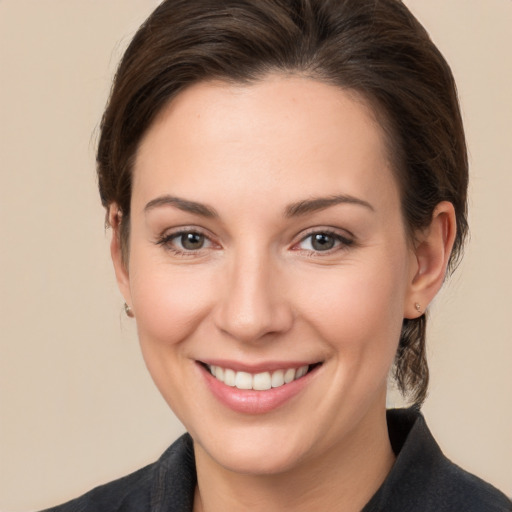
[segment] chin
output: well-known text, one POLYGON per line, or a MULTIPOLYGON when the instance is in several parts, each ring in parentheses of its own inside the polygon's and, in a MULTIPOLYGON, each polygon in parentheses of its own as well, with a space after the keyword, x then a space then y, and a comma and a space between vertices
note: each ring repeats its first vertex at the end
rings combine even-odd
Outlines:
POLYGON ((231 429, 227 428, 217 434, 210 431, 206 436, 192 434, 196 448, 205 452, 214 463, 218 464, 227 470, 240 474, 264 475, 279 474, 292 470, 300 464, 307 456, 309 449, 308 434, 304 432, 290 432, 290 429, 282 426, 273 427, 265 426, 260 424, 231 429))
POLYGON ((231 472, 239 474, 252 475, 273 475, 287 472, 295 468, 302 458, 300 454, 295 451, 291 451, 278 449, 275 446, 270 449, 252 443, 252 446, 240 446, 234 445, 227 448, 218 450, 214 448, 206 453, 219 465, 231 472))

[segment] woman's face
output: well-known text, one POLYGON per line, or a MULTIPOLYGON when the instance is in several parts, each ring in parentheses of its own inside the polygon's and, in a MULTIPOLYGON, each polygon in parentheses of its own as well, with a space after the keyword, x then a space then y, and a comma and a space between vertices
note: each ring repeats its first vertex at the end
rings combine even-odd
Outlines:
POLYGON ((122 290, 135 314, 143 355, 157 387, 194 439, 197 447, 220 465, 236 471, 255 473, 281 472, 340 448, 359 431, 371 435, 372 427, 384 414, 387 375, 395 353, 416 264, 405 235, 398 189, 389 165, 382 133, 366 105, 354 95, 333 86, 297 77, 272 76, 250 86, 235 86, 222 83, 200 83, 182 92, 160 115, 141 142, 134 168, 128 274, 117 264, 122 290))

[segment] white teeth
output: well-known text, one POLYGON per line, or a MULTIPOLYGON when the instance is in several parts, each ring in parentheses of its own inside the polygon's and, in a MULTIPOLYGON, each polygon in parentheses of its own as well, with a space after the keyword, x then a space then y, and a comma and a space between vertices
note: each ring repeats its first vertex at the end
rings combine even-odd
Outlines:
POLYGON ((308 365, 306 365, 299 368, 298 369, 296 373, 296 377, 295 378, 297 379, 304 376, 307 373, 308 369, 308 365))
POLYGON ((216 366, 215 368, 215 372, 214 374, 217 379, 223 381, 224 379, 224 370, 222 367, 216 366))
POLYGON ((229 386, 244 390, 256 390, 261 391, 270 389, 280 387, 304 376, 308 372, 309 366, 305 365, 298 368, 279 369, 273 372, 264 372, 253 375, 247 372, 236 372, 231 369, 213 365, 209 365, 209 369, 212 375, 218 380, 229 386))
POLYGON ((235 385, 238 389, 247 390, 252 389, 253 387, 253 379, 251 374, 250 373, 242 372, 237 372, 236 374, 235 381, 235 385))
POLYGON ((296 371, 296 370, 292 368, 287 370, 286 370, 284 374, 284 382, 287 384, 291 382, 295 379, 296 371))
POLYGON ((261 373, 254 375, 253 380, 253 389, 256 390, 266 390, 271 389, 272 385, 271 384, 271 376, 269 372, 263 372, 265 373, 261 373))
POLYGON ((234 370, 228 369, 226 369, 224 373, 224 383, 230 387, 234 387, 236 382, 236 374, 234 370))
POLYGON ((272 387, 278 387, 282 386, 285 382, 284 381, 284 371, 282 370, 278 370, 272 373, 271 383, 272 387))

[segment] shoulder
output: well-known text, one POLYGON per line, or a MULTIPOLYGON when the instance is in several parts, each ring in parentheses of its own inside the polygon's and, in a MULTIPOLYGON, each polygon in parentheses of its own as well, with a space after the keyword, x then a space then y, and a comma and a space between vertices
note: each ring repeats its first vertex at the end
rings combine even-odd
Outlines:
POLYGON ((512 502, 502 493, 491 485, 462 469, 445 457, 429 430, 422 415, 414 409, 388 411, 388 428, 391 442, 397 457, 395 464, 382 486, 364 510, 364 512, 395 511, 448 512, 463 510, 467 512, 512 512, 512 502))
POLYGON ((440 502, 444 503, 445 510, 465 510, 469 512, 508 512, 512 511, 512 502, 501 492, 493 486, 474 475, 467 472, 456 465, 446 458, 444 456, 442 461, 439 465, 439 471, 433 480, 433 496, 432 500, 435 504, 440 502))
POLYGON ((173 510, 188 511, 192 502, 196 479, 192 440, 189 435, 185 434, 169 447, 159 460, 135 472, 116 480, 95 488, 82 496, 62 505, 48 509, 42 512, 138 512, 165 505, 174 505, 173 510))
POLYGON ((124 477, 95 488, 82 496, 62 505, 51 508, 42 512, 83 512, 126 511, 137 510, 137 506, 142 508, 149 503, 150 490, 155 470, 155 465, 158 463, 154 463, 124 477))

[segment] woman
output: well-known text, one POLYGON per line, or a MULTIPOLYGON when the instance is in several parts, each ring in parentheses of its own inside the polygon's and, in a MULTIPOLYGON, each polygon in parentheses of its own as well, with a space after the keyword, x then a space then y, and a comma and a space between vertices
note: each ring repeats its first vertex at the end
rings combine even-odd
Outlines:
POLYGON ((466 233, 467 154, 455 88, 450 69, 417 21, 398 0, 293 1, 171 0, 162 3, 136 34, 121 63, 103 119, 97 157, 100 192, 112 230, 112 256, 127 315, 136 319, 144 359, 160 392, 190 433, 173 444, 157 463, 53 510, 426 510, 511 511, 511 502, 496 489, 456 467, 441 454, 419 413, 429 383, 425 352, 426 310, 460 255, 466 233), (414 407, 386 413, 387 378, 390 371, 414 407))

